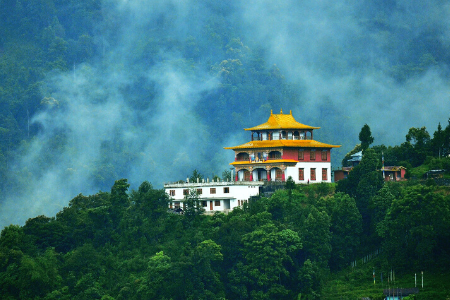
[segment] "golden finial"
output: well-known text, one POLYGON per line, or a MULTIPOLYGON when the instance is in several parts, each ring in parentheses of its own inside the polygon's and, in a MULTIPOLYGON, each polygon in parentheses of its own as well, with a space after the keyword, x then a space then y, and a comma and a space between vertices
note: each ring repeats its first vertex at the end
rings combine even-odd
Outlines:
POLYGON ((292 115, 292 110, 290 110, 290 115, 292 115))
POLYGON ((280 114, 283 114, 283 112, 281 108, 280 114))
POLYGON ((273 113, 272 108, 271 110, 271 116, 273 113))

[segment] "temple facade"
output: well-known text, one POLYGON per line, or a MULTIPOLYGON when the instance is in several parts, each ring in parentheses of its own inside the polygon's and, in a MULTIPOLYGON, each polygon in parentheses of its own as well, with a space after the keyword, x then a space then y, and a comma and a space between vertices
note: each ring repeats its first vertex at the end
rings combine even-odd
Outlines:
POLYGON ((296 183, 308 183, 331 182, 331 149, 339 146, 322 143, 313 139, 313 131, 320 128, 301 124, 294 119, 291 112, 285 115, 281 110, 280 114, 271 114, 266 123, 250 128, 244 129, 251 133, 251 141, 238 146, 224 148, 233 150, 235 154, 234 162, 230 163, 234 168, 235 172, 231 181, 213 181, 205 180, 190 183, 188 178, 185 182, 165 183, 164 188, 171 200, 170 208, 179 213, 184 211, 186 197, 194 191, 206 213, 213 213, 217 211, 226 212, 236 207, 244 205, 250 197, 259 195, 264 189, 265 183, 269 181, 285 181, 290 175, 296 183))
POLYGON ((341 147, 338 145, 331 145, 313 140, 313 130, 321 128, 302 124, 296 121, 292 115, 292 111, 288 114, 283 114, 282 110, 279 114, 273 114, 271 110, 271 114, 267 122, 257 126, 244 129, 251 132, 251 140, 244 144, 232 147, 224 147, 235 152, 235 160, 231 164, 235 169, 235 181, 284 181, 290 176, 297 183, 331 182, 331 162, 330 157, 332 148, 341 147))

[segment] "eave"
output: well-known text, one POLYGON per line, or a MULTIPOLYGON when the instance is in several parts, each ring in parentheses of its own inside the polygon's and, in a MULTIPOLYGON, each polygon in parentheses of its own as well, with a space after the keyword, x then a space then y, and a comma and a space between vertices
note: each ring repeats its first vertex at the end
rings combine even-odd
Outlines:
POLYGON ((313 140, 267 140, 265 141, 254 141, 248 142, 244 144, 232 147, 224 147, 224 149, 238 150, 247 149, 256 149, 288 147, 293 148, 339 148, 341 145, 333 145, 320 142, 313 140))

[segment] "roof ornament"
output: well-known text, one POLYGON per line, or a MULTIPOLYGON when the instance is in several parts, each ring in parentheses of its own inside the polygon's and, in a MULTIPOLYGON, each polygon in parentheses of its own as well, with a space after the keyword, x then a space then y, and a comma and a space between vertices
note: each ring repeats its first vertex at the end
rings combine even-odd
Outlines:
POLYGON ((271 110, 271 116, 273 113, 271 108, 271 110))
POLYGON ((283 114, 283 112, 281 108, 280 114, 283 114))
POLYGON ((292 115, 292 110, 290 110, 290 115, 292 115))

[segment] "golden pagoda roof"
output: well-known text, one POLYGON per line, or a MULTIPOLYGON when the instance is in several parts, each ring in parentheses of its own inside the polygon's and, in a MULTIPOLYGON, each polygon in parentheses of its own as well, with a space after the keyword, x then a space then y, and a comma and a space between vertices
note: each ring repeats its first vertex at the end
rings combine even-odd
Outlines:
POLYGON ((283 114, 282 109, 280 114, 273 114, 272 111, 270 116, 267 122, 257 126, 250 128, 245 128, 245 130, 249 130, 254 131, 258 130, 279 129, 318 129, 321 127, 315 127, 303 124, 296 121, 292 115, 292 111, 288 114, 283 114))
POLYGON ((224 147, 224 149, 229 149, 233 150, 244 149, 267 148, 293 147, 298 148, 337 148, 341 145, 333 145, 327 144, 313 140, 287 140, 281 139, 283 140, 277 140, 251 141, 241 145, 232 147, 224 147))

